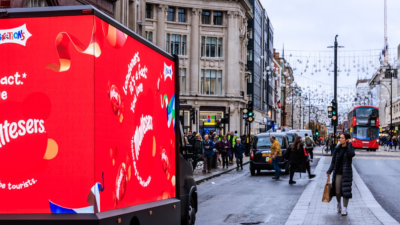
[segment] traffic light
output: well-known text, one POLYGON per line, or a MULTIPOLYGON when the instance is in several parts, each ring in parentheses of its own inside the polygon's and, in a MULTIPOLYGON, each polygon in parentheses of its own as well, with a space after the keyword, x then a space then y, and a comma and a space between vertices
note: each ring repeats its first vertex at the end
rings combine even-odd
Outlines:
POLYGON ((318 136, 319 136, 319 132, 320 131, 316 130, 315 135, 318 136))
POLYGON ((229 124, 230 122, 230 117, 229 113, 226 113, 225 116, 225 123, 229 124))
POLYGON ((328 118, 332 118, 332 106, 328 106, 328 118))
POLYGON ((244 119, 248 120, 246 121, 250 123, 254 121, 254 116, 255 118, 253 110, 253 102, 251 101, 248 102, 247 113, 247 118, 244 119))
POLYGON ((190 111, 190 120, 191 120, 194 125, 195 123, 196 114, 195 116, 196 112, 195 114, 196 111, 195 108, 191 108, 190 111))
POLYGON ((337 102, 334 100, 332 100, 332 112, 331 110, 332 114, 331 121, 333 126, 337 126, 338 124, 338 117, 337 106, 337 102))

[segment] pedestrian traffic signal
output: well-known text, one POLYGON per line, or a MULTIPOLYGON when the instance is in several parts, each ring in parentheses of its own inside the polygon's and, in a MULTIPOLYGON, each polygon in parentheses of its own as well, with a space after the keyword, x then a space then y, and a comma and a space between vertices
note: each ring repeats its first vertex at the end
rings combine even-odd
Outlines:
POLYGON ((191 120, 194 125, 195 123, 195 119, 196 117, 195 112, 195 108, 191 108, 190 111, 190 120, 191 120))

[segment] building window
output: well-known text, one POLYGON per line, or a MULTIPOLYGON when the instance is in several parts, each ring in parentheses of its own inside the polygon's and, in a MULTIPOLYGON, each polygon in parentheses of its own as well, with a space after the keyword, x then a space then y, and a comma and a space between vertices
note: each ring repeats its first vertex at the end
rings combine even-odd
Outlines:
POLYGON ((167 34, 167 46, 166 51, 172 54, 181 55, 186 55, 186 42, 187 36, 185 35, 179 35, 171 34, 167 34))
POLYGON ((169 52, 170 52, 169 48, 170 38, 170 34, 167 34, 166 43, 166 51, 169 52))
POLYGON ((209 57, 216 57, 217 38, 209 37, 207 37, 206 50, 206 56, 209 57))
POLYGON ((253 39, 253 28, 248 28, 248 39, 253 39))
POLYGON ((186 55, 186 37, 188 36, 184 35, 183 34, 182 41, 182 55, 186 55))
POLYGON ((205 37, 202 37, 201 40, 201 56, 204 56, 205 54, 205 37))
POLYGON ((172 34, 171 37, 171 52, 169 53, 173 54, 180 55, 180 47, 181 39, 181 35, 176 35, 172 34))
POLYGON ((179 69, 180 73, 179 76, 180 80, 179 78, 180 84, 180 93, 185 93, 186 89, 186 70, 185 68, 181 68, 179 69))
POLYGON ((218 84, 217 91, 218 95, 220 95, 221 97, 222 93, 222 71, 218 71, 217 76, 218 74, 217 79, 217 86, 218 84))
POLYGON ((213 24, 216 25, 222 25, 223 21, 223 15, 221 11, 214 11, 213 14, 213 24))
MULTIPOLYGON (((26 4, 26 7, 43 7, 48 6, 47 1, 45 0, 28 0, 26 4)), ((11 0, 10 2, 12 2, 11 0)), ((5 2, 4 4, 6 4, 5 2)))
POLYGON ((253 61, 253 50, 251 49, 250 48, 247 52, 247 61, 253 61))
POLYGON ((186 9, 182 8, 179 8, 178 11, 178 22, 180 22, 185 23, 186 21, 186 9))
POLYGON ((204 57, 222 57, 223 53, 223 42, 222 38, 210 37, 202 37, 201 42, 201 56, 204 57))
POLYGON ((169 7, 168 6, 167 13, 167 21, 175 21, 175 8, 169 7))
POLYGON ((202 94, 211 95, 222 95, 222 71, 212 70, 201 70, 201 90, 202 94))
POLYGON ((222 45, 222 38, 218 38, 218 57, 224 57, 222 55, 223 53, 222 48, 223 50, 222 45))
POLYGON ((202 13, 202 24, 210 24, 211 20, 211 12, 206 10, 203 10, 202 13))
POLYGON ((153 5, 151 4, 146 4, 146 18, 151 19, 153 18, 153 5))
POLYGON ((145 33, 145 37, 148 41, 152 42, 152 36, 153 32, 149 31, 150 32, 146 31, 145 33))

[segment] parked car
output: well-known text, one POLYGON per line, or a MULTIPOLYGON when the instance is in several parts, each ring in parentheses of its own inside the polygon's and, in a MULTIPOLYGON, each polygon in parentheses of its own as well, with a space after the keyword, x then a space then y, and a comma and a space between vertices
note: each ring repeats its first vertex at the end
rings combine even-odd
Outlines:
MULTIPOLYGON (((255 135, 250 155, 250 169, 251 175, 255 175, 255 170, 259 174, 261 170, 275 170, 270 162, 271 156, 271 146, 272 144, 270 140, 270 136, 275 136, 279 142, 281 146, 282 155, 284 155, 286 151, 289 146, 288 135, 285 133, 267 132, 269 133, 263 133, 255 135)), ((287 161, 282 157, 281 161, 279 164, 280 168, 285 168, 287 161)))

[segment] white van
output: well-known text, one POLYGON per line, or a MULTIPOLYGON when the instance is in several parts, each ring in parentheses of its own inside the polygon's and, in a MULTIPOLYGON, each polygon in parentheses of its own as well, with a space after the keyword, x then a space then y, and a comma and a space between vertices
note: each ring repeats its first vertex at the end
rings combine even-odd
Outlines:
POLYGON ((309 137, 312 137, 312 131, 310 130, 291 130, 286 133, 296 133, 297 136, 301 136, 302 140, 303 139, 305 138, 305 134, 308 134, 309 137))

